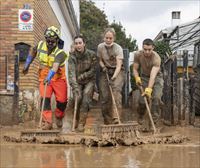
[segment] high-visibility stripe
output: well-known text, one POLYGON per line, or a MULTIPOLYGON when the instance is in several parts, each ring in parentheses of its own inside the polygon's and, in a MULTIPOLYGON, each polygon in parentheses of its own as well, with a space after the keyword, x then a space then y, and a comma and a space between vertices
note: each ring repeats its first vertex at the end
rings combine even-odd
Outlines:
POLYGON ((42 50, 41 51, 40 49, 36 51, 38 52, 46 54, 49 52, 42 50))
MULTIPOLYGON (((56 56, 62 52, 64 52, 65 54, 65 59, 66 61, 66 59, 68 56, 65 51, 56 47, 56 48, 49 56, 48 53, 46 43, 47 42, 40 41, 38 45, 37 51, 37 55, 39 58, 41 64, 46 65, 50 67, 52 67, 54 61, 56 56)), ((66 63, 65 62, 64 60, 64 62, 59 65, 62 66, 66 63)))
POLYGON ((38 49, 40 49, 41 50, 44 43, 43 41, 40 41, 38 45, 38 49))

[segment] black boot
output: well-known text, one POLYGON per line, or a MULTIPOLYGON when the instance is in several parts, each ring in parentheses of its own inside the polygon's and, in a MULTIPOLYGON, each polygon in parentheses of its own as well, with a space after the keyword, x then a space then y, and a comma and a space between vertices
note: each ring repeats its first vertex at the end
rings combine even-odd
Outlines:
POLYGON ((58 129, 62 128, 63 124, 62 118, 56 118, 56 122, 57 128, 60 128, 58 129))

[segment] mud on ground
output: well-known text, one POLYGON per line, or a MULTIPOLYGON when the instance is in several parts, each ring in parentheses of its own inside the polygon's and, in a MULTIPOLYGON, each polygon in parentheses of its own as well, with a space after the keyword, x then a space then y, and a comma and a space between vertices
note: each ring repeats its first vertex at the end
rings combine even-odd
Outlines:
POLYGON ((99 136, 89 135, 78 133, 69 133, 71 134, 62 133, 56 136, 52 135, 53 136, 36 136, 26 137, 28 136, 21 137, 19 133, 25 129, 23 128, 36 128, 34 121, 29 123, 23 124, 15 126, 1 126, 0 131, 0 137, 1 143, 23 143, 46 144, 77 144, 89 146, 98 146, 102 147, 107 146, 116 146, 120 145, 129 146, 135 146, 145 144, 180 144, 178 143, 200 144, 200 129, 192 126, 178 127, 173 126, 169 127, 167 126, 163 126, 160 133, 152 136, 152 133, 147 133, 135 132, 135 134, 130 137, 128 136, 115 137, 103 136, 99 136))

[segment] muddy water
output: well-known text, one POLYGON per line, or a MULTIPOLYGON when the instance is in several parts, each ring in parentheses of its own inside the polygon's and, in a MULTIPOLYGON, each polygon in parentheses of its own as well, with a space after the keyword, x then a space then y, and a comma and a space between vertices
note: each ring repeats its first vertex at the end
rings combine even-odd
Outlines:
POLYGON ((155 168, 194 168, 200 167, 200 147, 198 144, 194 145, 190 144, 180 145, 146 145, 135 147, 117 147, 95 148, 91 148, 80 146, 47 145, 11 144, 5 144, 0 146, 1 148, 1 163, 0 167, 3 168, 13 167, 22 168, 54 168, 95 167, 116 168, 120 167, 129 168, 144 168, 148 167, 155 168))
POLYGON ((135 147, 134 146, 128 147, 102 147, 104 148, 96 147, 91 148, 84 146, 55 145, 29 144, 25 144, 7 143, 2 141, 2 135, 6 132, 12 132, 19 129, 18 127, 16 128, 0 129, 1 144, 0 145, 0 168, 69 168, 93 168, 97 167, 108 168, 117 168, 121 167, 126 168, 200 168, 200 129, 189 127, 175 128, 177 127, 168 127, 162 131, 165 131, 171 132, 176 131, 191 138, 191 141, 183 144, 161 145, 147 145, 147 144, 135 147))

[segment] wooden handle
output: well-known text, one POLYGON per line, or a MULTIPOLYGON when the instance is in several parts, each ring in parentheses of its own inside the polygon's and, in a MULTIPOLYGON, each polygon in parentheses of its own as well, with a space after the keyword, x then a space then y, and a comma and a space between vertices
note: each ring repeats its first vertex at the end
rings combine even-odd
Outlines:
POLYGON ((75 131, 76 119, 77 113, 77 109, 78 99, 76 95, 75 100, 74 110, 73 123, 72 129, 73 133, 75 131))
POLYGON ((39 124, 39 128, 41 128, 42 122, 42 117, 44 108, 45 100, 46 95, 47 83, 45 85, 43 98, 42 103, 42 107, 40 113, 40 119, 39 124))
MULTIPOLYGON (((156 132, 156 128, 154 123, 153 120, 151 113, 151 111, 149 107, 149 106, 146 96, 143 96, 144 98, 145 103, 148 115, 152 125, 154 132, 155 134, 156 132)), ((141 92, 141 94, 144 93, 144 90, 142 86, 138 86, 141 92)))
POLYGON ((109 83, 109 78, 107 73, 106 72, 106 76, 107 78, 108 84, 110 91, 112 99, 114 110, 117 116, 117 117, 119 124, 121 124, 121 120, 120 119, 119 114, 116 103, 113 93, 112 89, 109 83))

